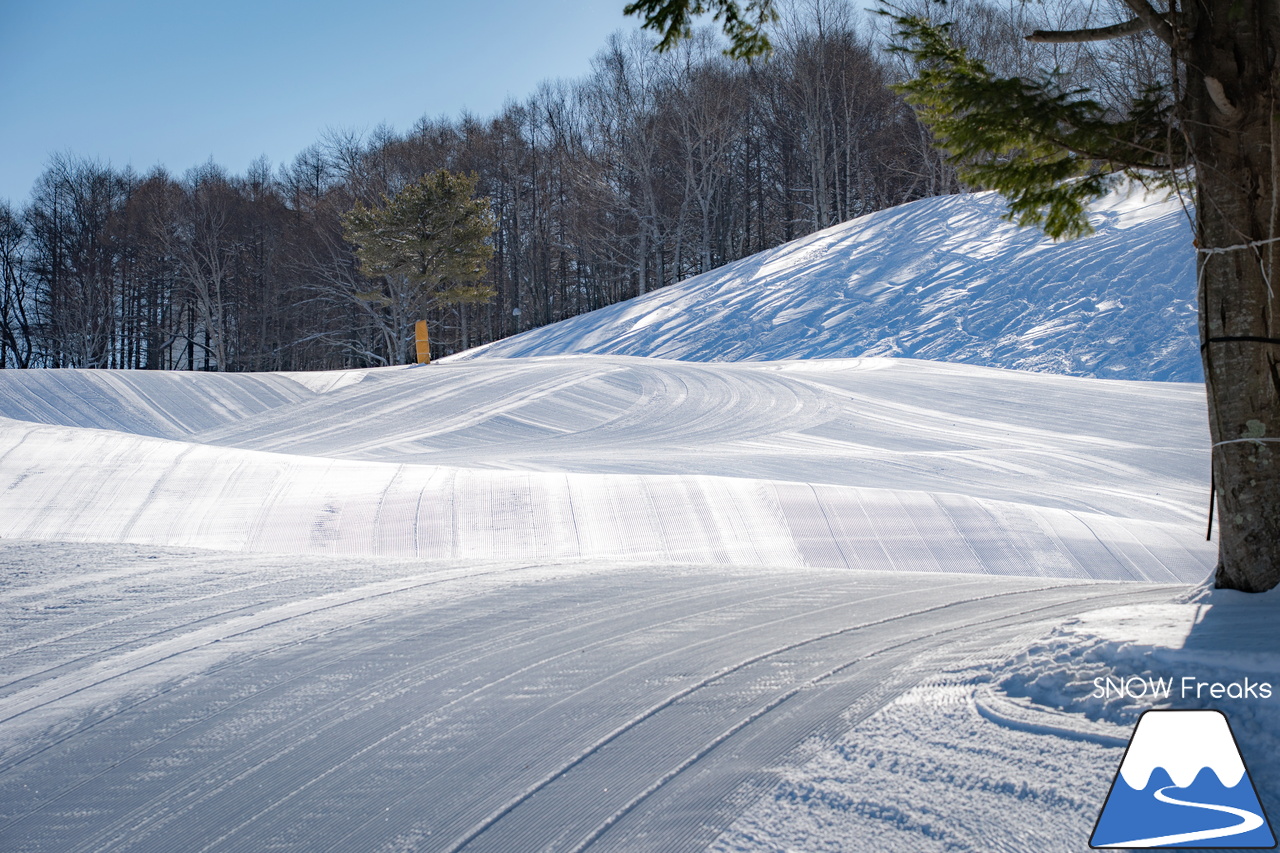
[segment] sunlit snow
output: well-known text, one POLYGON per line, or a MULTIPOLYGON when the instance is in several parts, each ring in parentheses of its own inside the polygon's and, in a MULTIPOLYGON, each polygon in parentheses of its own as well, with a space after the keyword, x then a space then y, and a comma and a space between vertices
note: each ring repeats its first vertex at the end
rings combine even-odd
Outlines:
POLYGON ((468 351, 457 359, 575 353, 620 354, 702 361, 898 356, 1105 378, 1198 381, 1202 374, 1197 346, 1194 258, 1187 212, 1178 198, 1128 185, 1103 198, 1090 218, 1096 233, 1082 239, 1055 243, 1033 228, 1020 228, 1002 219, 1006 206, 995 193, 935 197, 870 214, 625 302, 468 351))
MULTIPOLYGON (((1269 679, 1280 669, 1269 638, 1278 599, 1198 590, 1215 565, 1215 543, 1205 541, 1208 460, 1203 389, 1196 383, 1128 381, 995 369, 996 364, 1117 377, 1192 378, 1179 209, 1132 193, 1110 199, 1095 243, 1060 246, 998 224, 989 196, 934 200, 872 216, 656 294, 434 365, 302 374, 233 375, 95 371, 0 371, 0 849, 11 850, 1084 850, 1136 716, 1152 705, 1210 707, 1210 703, 1093 696, 1095 678, 1269 679), (1044 276, 1013 281, 1010 271, 1071 267, 1050 298, 1044 276), (966 363, 846 355, 862 351, 952 356, 966 363), (857 316, 876 345, 851 346, 857 316), (1035 304, 1010 318, 1016 292, 1035 304)), ((1224 704, 1265 806, 1274 803, 1277 718, 1268 699, 1224 704)))

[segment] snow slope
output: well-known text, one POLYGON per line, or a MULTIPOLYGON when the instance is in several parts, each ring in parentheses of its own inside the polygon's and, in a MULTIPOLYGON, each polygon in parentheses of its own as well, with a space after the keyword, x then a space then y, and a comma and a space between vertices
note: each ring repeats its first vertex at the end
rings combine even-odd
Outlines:
MULTIPOLYGON (((566 355, 347 372, 226 376, 95 371, 0 371, 0 850, 128 850, 858 850, 1082 850, 1118 762, 1135 703, 1091 701, 1088 678, 1165 661, 1196 661, 1198 677, 1280 671, 1267 639, 1274 606, 1242 620, 1220 596, 1217 620, 1170 599, 1211 572, 1215 546, 1203 541, 1208 444, 1200 385, 1068 377, 908 359, 866 358, 705 363, 608 355, 566 355), (1134 629, 1173 606, 1162 634, 1134 629), (1089 614, 1119 605, 1130 620, 1089 614)), ((1276 713, 1251 705, 1237 731, 1275 755, 1276 713)), ((1246 755, 1269 808, 1280 774, 1246 755)))
POLYGON ((289 375, 232 377, 29 370, 0 373, 0 501, 0 537, 74 541, 127 542, 270 552, 454 559, 591 559, 975 573, 1074 578, 1199 581, 1210 569, 1214 551, 1200 539, 1206 462, 1201 390, 1171 383, 1120 383, 887 359, 709 365, 612 357, 474 361, 347 374, 314 390, 289 375))
POLYGON ((586 353, 634 355, 698 361, 728 361, 865 356, 899 356, 1105 378, 1199 381, 1202 374, 1196 343, 1194 253, 1186 214, 1177 200, 1129 186, 1101 200, 1092 218, 1097 232, 1076 242, 1054 243, 1036 231, 1003 222, 1004 203, 993 193, 932 198, 869 214, 631 300, 458 354, 459 359, 586 353))

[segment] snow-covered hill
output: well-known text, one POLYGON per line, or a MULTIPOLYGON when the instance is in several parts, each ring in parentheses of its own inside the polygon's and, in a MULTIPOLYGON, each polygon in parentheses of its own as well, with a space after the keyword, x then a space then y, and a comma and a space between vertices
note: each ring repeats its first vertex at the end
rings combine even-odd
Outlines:
POLYGON ((1104 378, 1199 381, 1202 374, 1196 345, 1194 255, 1186 213, 1178 201, 1130 187, 1107 196, 1092 217, 1097 232, 1079 241, 1055 243, 1033 229, 1019 228, 1001 219, 1005 204, 993 193, 932 198, 864 216, 632 300, 461 353, 459 359, 583 353, 633 355, 697 361, 735 361, 858 356, 897 356, 1104 378))

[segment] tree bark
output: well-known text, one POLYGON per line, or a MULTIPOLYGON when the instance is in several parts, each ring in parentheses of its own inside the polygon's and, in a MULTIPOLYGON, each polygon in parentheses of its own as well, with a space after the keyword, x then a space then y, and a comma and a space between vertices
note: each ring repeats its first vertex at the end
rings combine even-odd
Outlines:
POLYGON ((1275 261, 1280 251, 1276 186, 1280 118, 1277 114, 1276 44, 1280 44, 1280 6, 1270 0, 1195 0, 1186 8, 1189 39, 1178 47, 1185 61, 1188 111, 1186 126, 1195 159, 1200 328, 1207 391, 1215 494, 1219 509, 1219 560, 1215 577, 1217 586, 1248 591, 1263 591, 1280 584, 1280 303, 1275 261))

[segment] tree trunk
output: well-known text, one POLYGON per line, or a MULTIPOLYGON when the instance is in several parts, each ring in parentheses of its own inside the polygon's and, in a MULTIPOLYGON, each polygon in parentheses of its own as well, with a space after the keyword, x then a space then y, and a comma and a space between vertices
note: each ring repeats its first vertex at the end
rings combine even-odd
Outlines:
POLYGON ((1274 273, 1279 249, 1277 223, 1276 161, 1280 158, 1280 122, 1275 45, 1280 44, 1280 6, 1271 0, 1195 0, 1189 7, 1190 40, 1185 47, 1190 139, 1195 157, 1200 323, 1212 442, 1212 463, 1219 522, 1219 558, 1215 584, 1222 587, 1258 592, 1280 584, 1280 307, 1274 273))

